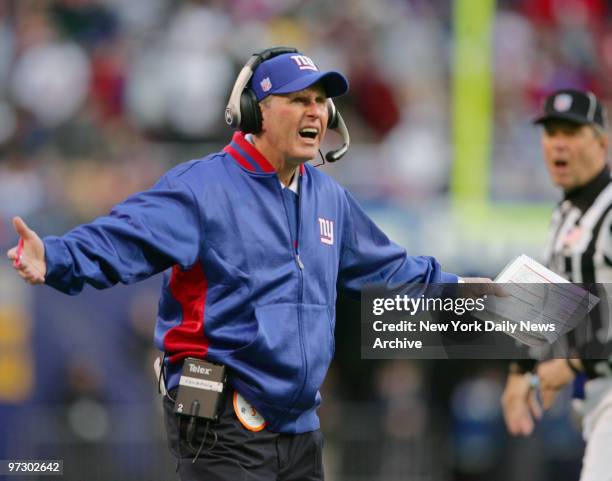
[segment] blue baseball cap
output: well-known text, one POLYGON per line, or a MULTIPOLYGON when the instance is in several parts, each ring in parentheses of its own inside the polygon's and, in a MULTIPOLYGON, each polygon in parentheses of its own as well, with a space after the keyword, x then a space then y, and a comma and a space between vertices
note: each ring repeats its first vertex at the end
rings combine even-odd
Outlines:
POLYGON ((300 53, 289 53, 276 56, 260 64, 255 70, 251 79, 251 87, 259 102, 269 95, 291 93, 305 89, 320 81, 328 98, 344 95, 348 90, 348 81, 341 73, 334 71, 319 72, 318 68, 310 58, 300 53))

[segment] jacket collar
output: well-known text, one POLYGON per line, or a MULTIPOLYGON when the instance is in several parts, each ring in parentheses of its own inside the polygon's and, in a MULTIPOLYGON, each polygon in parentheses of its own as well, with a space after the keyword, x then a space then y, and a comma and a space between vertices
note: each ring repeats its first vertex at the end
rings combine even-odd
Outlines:
MULTIPOLYGON (((251 143, 247 141, 243 132, 235 132, 230 143, 224 147, 223 151, 227 153, 241 166, 249 172, 264 173, 271 174, 276 172, 274 168, 269 162, 251 143)), ((299 168, 300 175, 304 175, 305 171, 303 163, 299 168)))
POLYGON ((568 200, 583 212, 591 206, 597 197, 606 187, 612 181, 609 168, 606 166, 603 170, 590 181, 588 183, 569 192, 565 193, 564 200, 568 200))

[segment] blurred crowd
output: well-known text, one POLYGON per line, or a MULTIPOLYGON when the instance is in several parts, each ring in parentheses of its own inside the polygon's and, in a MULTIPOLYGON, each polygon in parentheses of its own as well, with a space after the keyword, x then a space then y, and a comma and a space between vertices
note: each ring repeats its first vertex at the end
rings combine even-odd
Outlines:
MULTIPOLYGON (((416 0, 260 0, 256 1, 82 0, 1 0, 0 9, 0 217, 5 218, 16 213, 48 219, 40 228, 57 230, 56 221, 64 225, 102 213, 127 194, 150 185, 165 168, 224 144, 229 136, 221 115, 236 73, 252 52, 272 44, 293 44, 314 58, 322 68, 333 67, 348 73, 352 92, 339 102, 355 143, 347 161, 331 171, 365 198, 396 200, 409 206, 446 195, 453 155, 451 115, 453 62, 453 2, 416 0)), ((539 157, 536 132, 528 123, 545 94, 560 86, 588 87, 606 100, 612 93, 606 80, 612 72, 612 31, 608 1, 600 0, 499 0, 492 25, 494 92, 492 196, 496 198, 522 201, 552 198, 539 157)), ((6 244, 6 234, 0 233, 0 244, 6 244)))
MULTIPOLYGON (((391 224, 393 233, 415 239, 426 236, 415 216, 430 204, 448 209, 453 157, 452 77, 461 66, 453 62, 455 36, 452 0, 0 0, 0 247, 3 251, 16 241, 9 218, 22 214, 41 234, 59 234, 71 226, 107 212, 112 205, 134 192, 149 187, 168 167, 219 149, 231 136, 223 120, 223 110, 236 75, 251 53, 271 45, 293 45, 314 59, 321 68, 335 68, 348 74, 351 92, 337 102, 354 140, 346 160, 325 168, 391 224)), ((345 473, 345 479, 395 479, 409 471, 414 479, 505 479, 498 472, 508 461, 506 443, 497 400, 503 379, 502 365, 449 369, 447 364, 369 363, 358 360, 358 321, 340 311, 338 345, 343 343, 328 382, 330 402, 325 405, 331 448, 337 447, 335 473, 345 473), (373 399, 378 401, 354 411, 341 401, 373 399), (449 458, 439 462, 440 447, 449 448, 449 458)), ((492 200, 506 202, 553 202, 557 195, 549 184, 540 153, 537 130, 530 123, 544 96, 558 87, 590 88, 607 103, 612 97, 612 3, 604 0, 498 0, 491 26, 492 56, 490 60, 493 91, 490 188, 492 200)), ((148 370, 153 312, 138 310, 144 299, 155 308, 156 280, 140 291, 119 291, 116 297, 87 296, 81 305, 56 294, 23 294, 3 264, 0 270, 0 373, 23 373, 22 364, 7 364, 7 353, 35 357, 33 374, 39 399, 67 402, 95 399, 105 389, 117 392, 126 388, 117 371, 127 376, 148 370), (97 385, 99 379, 119 379, 119 386, 97 385), (78 356, 93 356, 93 365, 78 356), (109 315, 108 305, 120 306, 109 315), (70 342, 81 339, 78 350, 70 342), (111 374, 99 373, 102 364, 111 374), (131 365, 123 371, 114 364, 131 365), (34 347, 22 347, 31 338, 34 347)), ((577 433, 570 425, 557 423, 548 432, 551 469, 523 474, 522 479, 570 479, 580 455, 577 433)), ((96 404, 82 404, 63 428, 76 439, 87 439, 96 428, 79 435, 80 419, 97 420, 96 404)), ((147 378, 142 374, 137 399, 144 400, 147 378)), ((11 438, 0 431, 0 454, 11 438)))

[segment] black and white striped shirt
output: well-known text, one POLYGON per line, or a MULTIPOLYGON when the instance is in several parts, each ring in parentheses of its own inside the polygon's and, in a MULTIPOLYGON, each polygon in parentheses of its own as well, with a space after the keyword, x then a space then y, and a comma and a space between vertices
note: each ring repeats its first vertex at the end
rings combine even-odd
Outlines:
MULTIPOLYGON (((612 342, 612 329, 610 325, 610 307, 607 300, 612 298, 612 292, 602 291, 610 288, 603 284, 612 283, 612 179, 610 171, 607 167, 587 184, 566 194, 564 199, 553 213, 545 255, 545 263, 549 268, 572 282, 589 284, 598 283, 600 302, 590 315, 592 339, 577 341, 583 344, 586 340, 590 345, 590 352, 596 358, 606 350, 603 346, 612 342)), ((609 364, 587 362, 587 370, 592 377, 598 375, 612 375, 612 370, 609 364)))

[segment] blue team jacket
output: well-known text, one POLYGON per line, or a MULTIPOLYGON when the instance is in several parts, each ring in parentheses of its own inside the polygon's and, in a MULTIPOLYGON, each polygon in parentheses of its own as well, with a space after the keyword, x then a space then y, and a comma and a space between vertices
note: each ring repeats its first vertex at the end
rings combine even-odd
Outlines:
POLYGON ((47 267, 46 284, 71 295, 78 293, 86 283, 101 289, 120 283, 133 283, 165 270, 155 334, 156 345, 167 354, 169 372, 168 389, 177 386, 182 360, 189 355, 227 364, 230 384, 261 412, 272 431, 295 433, 311 431, 320 427, 316 410, 320 402, 319 391, 334 353, 335 304, 338 287, 358 296, 364 285, 400 286, 409 283, 457 282, 456 276, 444 273, 432 257, 410 257, 372 222, 349 193, 326 174, 307 165, 300 168, 297 239, 290 228, 288 210, 277 175, 265 158, 240 133, 236 133, 224 151, 179 165, 165 174, 151 190, 134 195, 115 207, 109 215, 74 229, 63 236, 44 238, 47 267))

